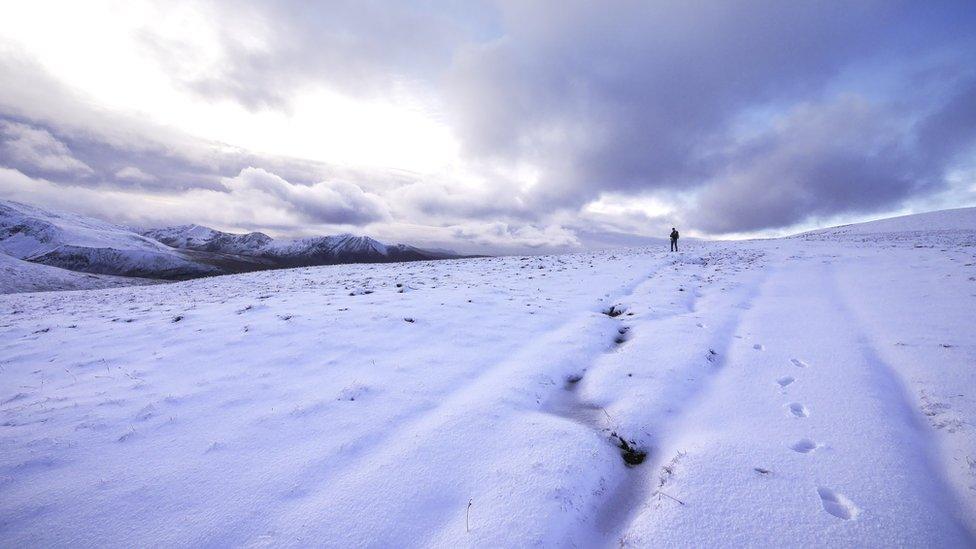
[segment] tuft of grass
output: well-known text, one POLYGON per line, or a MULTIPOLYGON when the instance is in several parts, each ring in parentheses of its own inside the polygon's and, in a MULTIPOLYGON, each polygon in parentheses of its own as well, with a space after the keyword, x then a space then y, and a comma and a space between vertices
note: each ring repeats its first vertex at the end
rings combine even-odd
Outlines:
POLYGON ((469 521, 470 509, 473 503, 473 498, 470 498, 466 510, 466 532, 470 533, 469 521))
POLYGON ((619 435, 615 431, 611 433, 610 439, 621 451, 621 455, 626 465, 632 467, 643 463, 647 456, 647 451, 637 445, 636 441, 631 440, 629 441, 619 435))
POLYGON ((676 454, 668 464, 662 466, 662 470, 659 479, 658 487, 662 488, 673 475, 679 462, 687 453, 679 451, 676 454))

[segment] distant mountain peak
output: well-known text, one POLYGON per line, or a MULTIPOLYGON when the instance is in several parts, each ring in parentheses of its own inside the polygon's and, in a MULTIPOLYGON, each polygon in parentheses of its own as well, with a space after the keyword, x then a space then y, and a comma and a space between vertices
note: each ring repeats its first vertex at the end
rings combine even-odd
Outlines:
POLYGON ((0 253, 17 259, 79 272, 162 279, 182 279, 267 269, 347 263, 376 263, 444 259, 458 256, 400 245, 389 246, 368 236, 345 234, 290 240, 276 240, 262 232, 230 233, 197 224, 187 224, 138 232, 131 229, 94 218, 65 212, 50 211, 30 205, 0 200, 0 253))
POLYGON ((324 264, 386 262, 442 259, 460 257, 452 252, 426 250, 402 244, 389 245, 366 235, 358 235, 346 232, 334 235, 304 237, 295 239, 275 239, 261 232, 241 233, 223 232, 199 225, 183 225, 149 230, 142 233, 167 245, 178 249, 243 256, 252 258, 278 266, 307 266, 324 264))

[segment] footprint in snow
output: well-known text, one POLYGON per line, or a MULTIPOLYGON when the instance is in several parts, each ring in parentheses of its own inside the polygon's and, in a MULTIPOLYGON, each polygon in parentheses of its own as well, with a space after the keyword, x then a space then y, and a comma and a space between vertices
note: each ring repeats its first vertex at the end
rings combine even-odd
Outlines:
POLYGON ((790 361, 793 365, 800 368, 804 368, 809 367, 807 363, 801 360, 795 358, 791 358, 790 361))
POLYGON ((776 380, 777 384, 782 388, 786 387, 793 383, 796 379, 792 376, 783 376, 776 380))
POLYGON ((799 453, 809 453, 816 449, 818 446, 816 443, 808 439, 800 439, 789 446, 793 450, 799 453))
POLYGON ((786 406, 794 417, 804 418, 809 416, 807 409, 802 404, 798 403, 791 403, 786 406))
POLYGON ((822 503, 824 510, 834 516, 844 520, 850 520, 857 516, 859 509, 845 496, 828 488, 820 487, 817 491, 822 503))

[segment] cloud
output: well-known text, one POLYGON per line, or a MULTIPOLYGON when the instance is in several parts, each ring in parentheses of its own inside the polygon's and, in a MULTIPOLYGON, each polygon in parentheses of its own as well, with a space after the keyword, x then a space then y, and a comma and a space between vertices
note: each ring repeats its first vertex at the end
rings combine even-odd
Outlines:
POLYGON ((258 202, 266 204, 274 204, 279 207, 292 209, 304 215, 310 222, 317 223, 361 225, 389 218, 387 206, 378 195, 365 192, 355 184, 338 181, 321 182, 311 185, 296 185, 262 169, 250 167, 243 170, 237 177, 226 179, 224 183, 234 197, 247 202, 258 202))
POLYGON ((551 251, 555 250, 564 251, 581 247, 581 243, 573 231, 557 225, 551 225, 539 226, 530 224, 514 226, 503 222, 491 222, 487 223, 469 223, 450 227, 454 239, 463 242, 468 242, 489 249, 509 251, 529 249, 539 251, 551 251))
POLYGON ((965 85, 935 111, 919 118, 896 111, 890 106, 877 106, 857 96, 845 96, 829 102, 800 105, 785 116, 769 131, 741 146, 742 150, 701 194, 689 220, 697 228, 712 233, 744 232, 789 226, 811 218, 825 218, 846 213, 866 213, 899 208, 906 199, 930 196, 948 189, 948 167, 956 156, 976 144, 976 85, 976 80, 965 85))
MULTIPOLYGON (((895 142, 910 142, 920 136, 912 121, 935 109, 972 72, 966 53, 976 46, 966 27, 976 19, 973 8, 955 4, 922 7, 904 2, 805 4, 759 1, 704 6, 680 2, 559 2, 502 2, 505 35, 497 40, 471 45, 458 54, 448 81, 453 120, 470 157, 535 167, 541 175, 524 197, 528 208, 540 213, 564 209, 572 212, 607 193, 671 195, 675 203, 707 186, 728 185, 728 189, 704 192, 706 204, 689 206, 688 214, 719 207, 721 199, 729 199, 728 209, 742 209, 753 199, 768 211, 753 221, 710 221, 700 215, 701 229, 718 230, 789 225, 810 216, 881 208, 939 186, 931 182, 906 182, 914 173, 897 171, 907 152, 895 142), (824 102, 848 94, 861 94, 874 110, 906 122, 900 127, 869 115, 873 124, 847 139, 845 152, 806 134, 807 148, 776 128, 775 121, 804 104, 824 102), (784 172, 760 177, 754 144, 742 135, 769 134, 783 146, 778 153, 770 152, 784 172), (937 85, 926 82, 924 93, 911 90, 921 78, 935 78, 937 85), (844 169, 852 170, 843 181, 861 180, 854 188, 836 179, 844 169), (806 200, 776 200, 776 196, 800 193, 806 200), (788 164, 791 149, 801 168, 788 164), (870 167, 890 166, 884 171, 865 171, 870 167), (751 197, 732 190, 745 187, 751 197), (938 68, 941 77, 923 71, 938 68), (874 132, 894 132, 894 139, 874 132)), ((850 135, 847 119, 839 116, 820 118, 823 134, 850 135)), ((940 136, 950 121, 932 119, 940 136)))
MULTIPOLYGON (((24 126, 53 135, 70 150, 71 154, 94 172, 86 177, 73 179, 70 183, 122 187, 136 185, 159 192, 181 191, 193 188, 222 189, 221 178, 234 176, 248 166, 262 167, 294 182, 309 184, 334 175, 365 180, 378 175, 346 166, 336 166, 313 160, 260 153, 197 137, 178 128, 160 125, 138 114, 114 111, 99 106, 91 98, 80 95, 25 55, 0 48, 0 72, 9 78, 0 79, 0 125, 24 126), (115 175, 128 168, 137 169, 153 178, 129 177, 115 175)), ((56 177, 56 173, 39 171, 24 164, 17 167, 29 174, 56 177)))
POLYGON ((134 166, 125 166, 114 173, 116 179, 137 182, 149 182, 154 181, 158 178, 145 172, 139 168, 134 166))
POLYGON ((80 154, 74 143, 98 143, 118 154, 140 155, 146 153, 169 157, 182 164, 187 163, 199 170, 211 168, 214 163, 214 155, 231 147, 204 141, 176 128, 154 123, 136 113, 120 112, 101 107, 93 98, 80 94, 46 70, 34 59, 19 50, 0 48, 0 71, 5 77, 0 80, 0 116, 8 122, 23 123, 55 133, 61 141, 68 143, 75 154, 80 154))
POLYGON ((491 184, 483 184, 462 186, 439 181, 418 180, 408 182, 389 191, 390 201, 397 213, 406 217, 449 220, 496 219, 527 218, 532 216, 520 199, 517 188, 509 182, 502 180, 493 180, 491 184))
POLYGON ((338 0, 311 3, 299 0, 286 0, 278 2, 212 2, 208 7, 220 24, 215 36, 216 48, 210 47, 203 56, 197 47, 145 30, 141 34, 143 45, 173 73, 177 74, 185 87, 209 99, 231 98, 250 109, 288 109, 294 91, 305 86, 320 85, 359 97, 388 94, 399 88, 435 78, 441 68, 449 64, 455 48, 470 35, 473 17, 491 14, 476 1, 455 7, 445 4, 435 9, 422 3, 363 0, 338 0), (208 68, 187 73, 185 66, 202 64, 208 68))
POLYGON ((292 225, 298 221, 292 213, 258 203, 244 202, 228 193, 204 189, 196 189, 160 195, 142 189, 68 184, 39 177, 32 177, 14 169, 0 168, 0 198, 79 213, 130 226, 145 227, 158 227, 178 224, 199 223, 230 230, 243 229, 256 220, 267 226, 280 225, 292 225))
POLYGON ((323 229, 339 229, 385 219, 385 206, 379 197, 364 192, 353 184, 324 182, 309 186, 290 183, 274 174, 255 168, 245 168, 238 176, 224 180, 225 189, 221 191, 199 188, 160 195, 137 187, 119 188, 72 185, 41 178, 34 178, 12 169, 0 168, 0 197, 78 212, 125 224, 141 226, 165 226, 183 223, 210 224, 219 228, 272 227, 287 230, 311 225, 323 229))
POLYGON ((83 176, 94 172, 86 163, 75 158, 68 147, 46 130, 35 128, 25 124, 0 120, 0 163, 9 167, 24 168, 32 171, 54 173, 65 173, 83 176))

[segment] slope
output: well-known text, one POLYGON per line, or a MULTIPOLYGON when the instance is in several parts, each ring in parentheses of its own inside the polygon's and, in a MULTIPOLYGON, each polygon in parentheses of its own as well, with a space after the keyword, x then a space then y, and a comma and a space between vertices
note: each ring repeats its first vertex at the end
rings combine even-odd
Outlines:
POLYGON ((123 227, 80 215, 46 210, 15 202, 0 202, 0 252, 16 258, 56 267, 89 273, 158 278, 186 278, 220 273, 218 268, 196 262, 182 252, 135 233, 123 227))
POLYGON ((133 285, 158 283, 154 280, 76 272, 51 266, 25 261, 0 253, 0 294, 24 292, 36 292, 60 290, 79 290, 109 288, 133 285))

